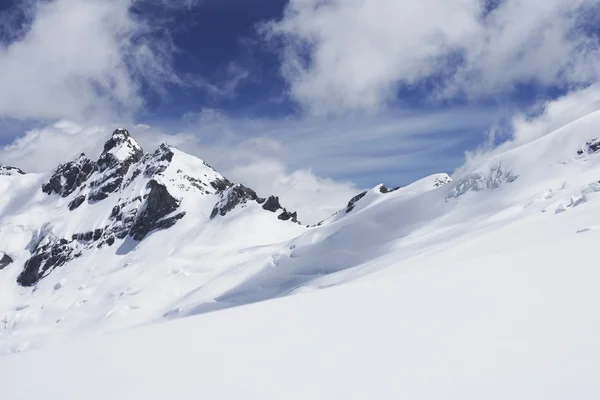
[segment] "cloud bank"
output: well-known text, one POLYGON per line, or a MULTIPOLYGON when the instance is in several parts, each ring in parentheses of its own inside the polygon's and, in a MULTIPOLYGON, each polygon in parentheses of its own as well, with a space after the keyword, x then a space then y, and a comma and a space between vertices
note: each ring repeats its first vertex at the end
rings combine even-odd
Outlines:
POLYGON ((509 92, 519 85, 530 84, 567 87, 597 81, 600 71, 600 47, 595 29, 598 21, 599 0, 431 0, 409 1, 385 0, 290 0, 283 19, 263 25, 263 34, 281 47, 281 70, 289 85, 291 96, 312 114, 326 114, 379 109, 397 100, 399 89, 426 84, 429 100, 460 97, 473 98, 490 97, 509 92))
POLYGON ((177 79, 171 67, 169 42, 150 36, 154 29, 130 11, 132 6, 137 2, 133 0, 55 0, 51 1, 23 1, 22 6, 23 23, 17 35, 9 20, 15 18, 15 12, 0 16, 5 40, 0 46, 0 116, 18 119, 51 119, 99 120, 116 116, 129 116, 141 109, 144 102, 141 92, 143 84, 155 88, 177 79))

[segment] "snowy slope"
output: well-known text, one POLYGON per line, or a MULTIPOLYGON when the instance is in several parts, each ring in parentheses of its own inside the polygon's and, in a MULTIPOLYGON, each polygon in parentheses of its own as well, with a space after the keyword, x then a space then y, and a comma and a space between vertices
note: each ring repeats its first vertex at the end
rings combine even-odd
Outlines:
POLYGON ((231 183, 201 160, 167 146, 161 146, 156 152, 145 154, 126 131, 116 130, 97 163, 82 155, 77 160, 61 165, 50 175, 20 174, 0 177, 2 193, 0 204, 0 250, 13 260, 0 273, 0 353, 19 351, 49 342, 66 340, 66 335, 109 331, 160 319, 186 293, 216 278, 231 268, 242 268, 244 264, 257 259, 261 262, 268 257, 269 246, 302 233, 305 227, 280 219, 284 213, 275 198, 261 199, 250 189, 231 183), (245 189, 244 197, 235 195, 240 187, 245 189))
MULTIPOLYGON (((196 398, 200 393, 211 398, 521 398, 525 399, 596 398, 600 395, 597 360, 600 355, 600 274, 593 257, 600 234, 600 141, 596 140, 600 113, 595 113, 526 145, 491 156, 475 165, 466 165, 450 180, 446 174, 433 175, 406 187, 392 190, 380 185, 349 200, 348 206, 316 226, 306 227, 291 222, 295 218, 271 198, 260 203, 247 187, 229 184, 205 193, 180 190, 181 174, 202 177, 206 166, 173 149, 173 163, 183 163, 137 183, 109 196, 101 218, 85 211, 99 205, 86 203, 63 219, 70 198, 49 197, 39 189, 48 176, 14 174, 0 182, 14 194, 0 200, 0 249, 15 260, 0 272, 1 342, 8 353, 78 338, 77 343, 0 358, 0 374, 10 382, 6 392, 17 398, 37 398, 41 392, 64 398, 196 398), (81 257, 53 270, 32 288, 20 287, 16 280, 30 251, 26 249, 39 219, 51 221, 56 238, 96 227, 121 198, 144 192, 148 179, 158 179, 179 202, 177 212, 186 212, 172 227, 152 231, 139 242, 126 235, 117 245, 86 250, 81 257), (160 321, 170 321, 99 338, 80 338, 160 321), (40 377, 35 386, 25 384, 32 373, 40 377)), ((206 173, 209 180, 226 178, 206 173)))
POLYGON ((581 258, 600 241, 600 229, 576 234, 583 227, 600 226, 600 216, 590 207, 583 206, 560 216, 535 215, 453 246, 448 263, 441 252, 389 268, 376 277, 335 288, 251 305, 51 348, 0 358, 3 397, 14 399, 58 398, 63 399, 194 399, 201 397, 216 399, 399 399, 597 399, 600 394, 599 368, 600 346, 600 271, 595 262, 581 258))

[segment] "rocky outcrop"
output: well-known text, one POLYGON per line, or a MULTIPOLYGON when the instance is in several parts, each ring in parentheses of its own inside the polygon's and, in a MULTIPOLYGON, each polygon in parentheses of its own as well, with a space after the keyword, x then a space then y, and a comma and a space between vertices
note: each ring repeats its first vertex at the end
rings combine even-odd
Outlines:
POLYGON ((382 184, 379 188, 380 193, 385 194, 390 193, 396 191, 400 189, 400 187, 396 187, 392 189, 387 188, 386 186, 382 184))
POLYGON ((21 169, 15 167, 9 166, 0 165, 0 176, 8 176, 21 175, 25 175, 25 171, 24 173, 21 169))
POLYGON ((286 221, 290 220, 295 223, 300 223, 297 218, 297 212, 291 212, 287 211, 284 207, 282 214, 278 215, 278 219, 281 220, 286 221))
POLYGON ((595 153, 599 151, 600 151, 600 140, 599 138, 595 138, 590 141, 585 143, 585 145, 579 150, 577 152, 578 155, 591 154, 595 153))
POLYGON ((365 191, 361 193, 352 198, 349 202, 346 208, 346 213, 350 213, 355 207, 356 203, 364 197, 367 193, 367 191, 365 191))
POLYGON ((112 137, 105 144, 103 152, 97 162, 97 168, 98 174, 94 175, 94 180, 89 184, 92 189, 88 195, 88 201, 93 202, 101 201, 121 188, 125 177, 132 165, 139 162, 142 158, 144 154, 142 149, 131 137, 128 131, 124 129, 118 129, 113 132, 112 137))
POLYGON ((154 230, 162 229, 166 229, 174 225, 177 221, 185 216, 185 212, 180 213, 168 218, 164 218, 176 211, 179 206, 180 201, 174 198, 168 191, 166 187, 155 180, 150 180, 147 187, 150 191, 145 199, 145 203, 142 207, 129 231, 134 240, 140 241, 149 233, 154 230))
POLYGON ((85 202, 86 198, 86 196, 78 196, 75 198, 70 202, 68 207, 70 211, 72 211, 76 209, 82 204, 85 202))
POLYGON ((282 208, 280 204, 279 199, 277 196, 270 196, 263 205, 262 208, 265 210, 270 211, 275 213, 276 212, 280 209, 282 208))
POLYGON ((255 191, 240 184, 236 184, 220 193, 220 199, 214 207, 210 217, 212 219, 219 215, 224 216, 235 208, 240 205, 244 205, 249 201, 255 201, 259 199, 255 191))
POLYGON ((81 154, 79 158, 61 165, 55 169, 49 181, 42 185, 42 191, 48 195, 57 194, 63 197, 67 197, 82 185, 91 175, 95 171, 97 167, 96 163, 84 155, 86 154, 81 154))
POLYGON ((76 252, 76 249, 72 243, 65 239, 60 239, 44 245, 37 247, 30 258, 26 262, 23 270, 17 278, 17 282, 23 286, 33 286, 48 273, 55 268, 62 266, 74 258, 81 256, 81 252, 76 252))
POLYGON ((2 270, 13 262, 13 260, 10 256, 5 253, 1 251, 0 252, 0 270, 2 270))
POLYGON ((236 184, 231 187, 220 194, 220 199, 213 209, 210 218, 213 219, 219 215, 224 216, 239 206, 244 207, 250 202, 255 202, 260 205, 262 205, 262 209, 274 213, 281 211, 277 217, 280 220, 287 221, 289 220, 295 223, 300 223, 297 216, 297 212, 291 212, 282 207, 277 196, 271 196, 267 199, 258 197, 255 191, 240 184, 236 184))

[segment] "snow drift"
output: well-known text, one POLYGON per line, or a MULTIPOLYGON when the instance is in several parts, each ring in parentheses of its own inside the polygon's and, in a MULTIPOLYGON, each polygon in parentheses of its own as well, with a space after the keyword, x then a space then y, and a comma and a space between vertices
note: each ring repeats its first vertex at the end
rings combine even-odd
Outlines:
POLYGON ((10 353, 155 322, 193 317, 49 348, 0 358, 0 373, 9 383, 2 390, 16 398, 37 398, 43 394, 63 398, 195 398, 200 394, 213 398, 456 398, 591 399, 600 396, 597 360, 600 355, 600 272, 593 258, 600 235, 600 144, 598 132, 600 113, 592 114, 526 145, 489 155, 451 177, 441 173, 394 190, 381 185, 355 196, 338 213, 312 227, 293 222, 302 218, 283 208, 275 196, 262 198, 250 188, 232 183, 199 160, 167 146, 145 156, 132 144, 111 153, 117 161, 97 162, 89 174, 82 159, 47 176, 11 172, 0 176, 0 254, 11 258, 0 271, 0 341, 3 352, 10 353), (30 259, 53 250, 55 244, 69 248, 66 262, 37 267, 34 282, 18 283, 30 259), (71 203, 82 195, 85 200, 71 210, 71 203), (26 383, 32 374, 39 377, 33 386, 26 383), (72 179, 68 173, 75 168, 82 173, 72 179), (126 171, 122 160, 132 160, 126 171))

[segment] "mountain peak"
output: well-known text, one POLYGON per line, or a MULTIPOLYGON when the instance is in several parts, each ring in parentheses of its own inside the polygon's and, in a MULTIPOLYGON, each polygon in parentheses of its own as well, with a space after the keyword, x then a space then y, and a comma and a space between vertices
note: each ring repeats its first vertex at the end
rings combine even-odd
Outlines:
POLYGON ((143 149, 135 140, 126 129, 120 129, 115 130, 109 140, 105 142, 103 151, 101 157, 110 154, 119 161, 125 161, 129 159, 139 160, 143 154, 143 149))

